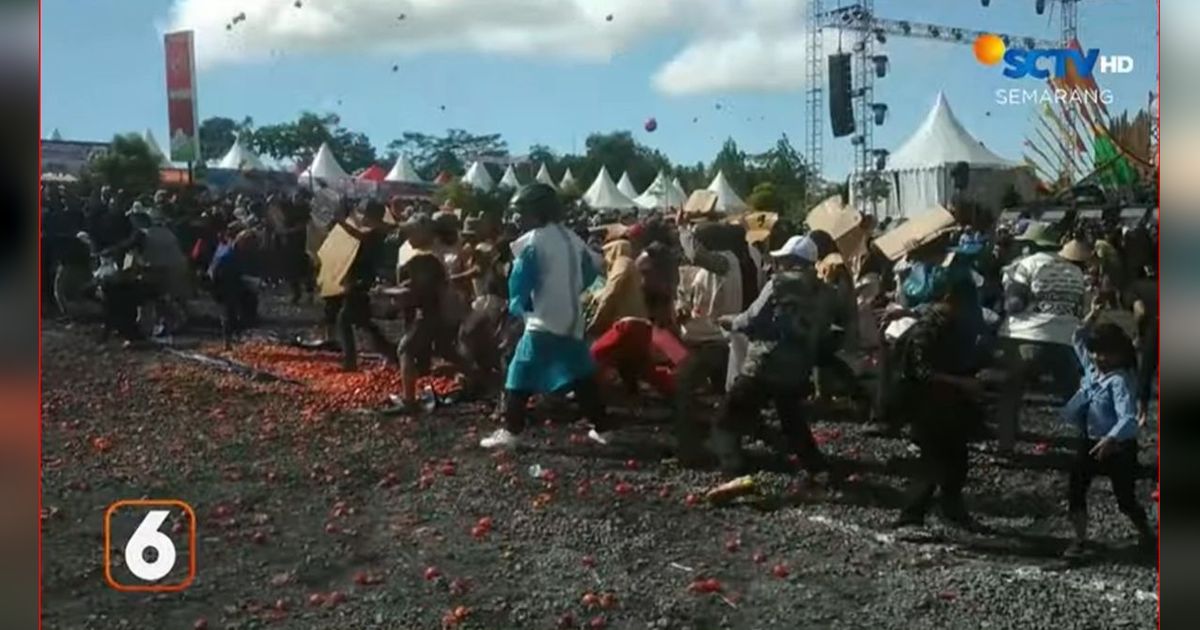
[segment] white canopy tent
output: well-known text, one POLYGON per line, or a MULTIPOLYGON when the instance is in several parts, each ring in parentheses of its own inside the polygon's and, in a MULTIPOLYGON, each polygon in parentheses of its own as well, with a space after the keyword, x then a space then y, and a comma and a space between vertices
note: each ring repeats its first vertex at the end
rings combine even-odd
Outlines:
POLYGON ((320 147, 311 164, 299 174, 298 180, 302 185, 310 182, 321 181, 329 185, 342 184, 351 181, 351 177, 341 166, 337 161, 327 143, 323 143, 320 147))
POLYGON ((676 177, 671 180, 671 185, 675 192, 673 193, 686 199, 688 197, 688 193, 686 192, 679 179, 676 177))
POLYGON ((489 192, 495 187, 495 183, 484 165, 480 162, 476 160, 469 168, 464 176, 462 181, 476 189, 485 192, 489 192))
POLYGON ((143 138, 145 142, 149 147, 152 155, 156 156, 161 164, 168 164, 169 160, 157 141, 151 130, 148 127, 143 134, 143 138))
POLYGON ((566 190, 567 189, 577 187, 577 182, 569 167, 568 166, 559 184, 559 188, 566 190))
POLYGON ((943 93, 939 92, 932 108, 916 131, 889 157, 883 175, 890 185, 890 191, 884 211, 885 216, 903 217, 922 212, 933 206, 948 206, 955 189, 951 173, 957 163, 964 162, 969 166, 969 180, 965 193, 967 197, 987 207, 997 208, 1010 188, 1023 200, 1033 199, 1037 183, 1029 169, 1020 163, 1001 157, 986 147, 966 129, 953 113, 943 93))
POLYGON ((515 190, 520 188, 521 184, 511 163, 506 169, 499 183, 499 187, 504 189, 515 190))
POLYGON ((401 154, 397 159, 393 166, 384 178, 385 182, 420 184, 425 183, 415 169, 407 155, 401 154))
POLYGON ((594 182, 583 195, 582 200, 591 208, 601 210, 626 209, 635 208, 639 205, 622 192, 613 182, 604 166, 594 182))
POLYGON ((722 171, 719 171, 706 190, 716 193, 718 198, 716 206, 716 211, 728 214, 735 214, 747 210, 748 206, 736 192, 728 182, 722 171))
POLYGON ((544 162, 540 167, 536 175, 535 180, 540 183, 546 184, 556 188, 558 188, 544 162))
POLYGON ((687 196, 681 188, 677 188, 674 182, 668 179, 664 173, 660 171, 658 175, 648 188, 633 200, 641 207, 647 209, 681 208, 687 202, 687 196))
POLYGON ((629 176, 627 171, 622 174, 622 175, 617 184, 617 188, 625 195, 631 199, 636 199, 639 195, 629 176))
POLYGON ((215 168, 238 170, 263 171, 268 170, 260 158, 251 150, 244 145, 238 137, 232 146, 220 160, 216 163, 215 168))

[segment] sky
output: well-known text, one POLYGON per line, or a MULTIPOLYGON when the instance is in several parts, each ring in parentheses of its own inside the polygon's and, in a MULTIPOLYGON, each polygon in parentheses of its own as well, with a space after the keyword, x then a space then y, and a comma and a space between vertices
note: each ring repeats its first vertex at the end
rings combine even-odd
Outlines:
MULTIPOLYGON (((66 140, 108 140, 116 133, 150 129, 162 144, 168 135, 162 34, 173 29, 196 30, 199 116, 251 117, 259 125, 294 119, 300 111, 336 112, 346 127, 366 133, 379 150, 406 131, 440 134, 449 128, 503 135, 514 155, 524 153, 531 144, 545 144, 560 152, 581 151, 589 133, 625 130, 678 163, 709 162, 729 136, 748 152, 763 151, 785 133, 802 153, 805 136, 806 0, 300 0, 223 0, 44 0, 42 22, 43 137, 56 128, 66 140), (650 116, 659 122, 654 134, 642 129, 650 116), (228 31, 225 25, 242 11, 247 16, 228 31)), ((889 76, 875 81, 876 101, 889 104, 888 121, 874 129, 876 147, 895 150, 922 121, 940 90, 967 129, 1000 155, 1019 160, 1033 105, 997 105, 995 90, 1014 87, 1040 88, 1041 83, 1003 78, 1000 68, 980 65, 969 46, 891 37, 879 50, 891 57, 889 76)), ((1101 86, 1113 90, 1116 111, 1143 107, 1158 73, 1155 7, 1145 0, 1083 0, 1080 12, 1080 39, 1085 47, 1134 58, 1133 73, 1096 75, 1101 86)), ((1057 15, 1036 15, 1033 0, 993 0, 987 9, 972 0, 875 0, 879 16, 1057 40, 1057 15)), ((850 171, 853 154, 848 138, 831 138, 825 111, 825 177, 840 178, 850 171)), ((825 40, 826 55, 838 48, 836 34, 825 40)))

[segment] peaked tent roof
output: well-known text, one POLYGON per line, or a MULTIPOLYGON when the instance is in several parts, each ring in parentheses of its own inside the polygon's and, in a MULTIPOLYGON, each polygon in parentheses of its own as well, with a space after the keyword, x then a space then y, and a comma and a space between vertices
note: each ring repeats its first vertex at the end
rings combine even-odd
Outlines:
POLYGON ((151 150, 151 153, 159 158, 160 163, 167 163, 168 161, 166 155, 162 150, 151 130, 147 128, 142 137, 151 150))
POLYGON ((521 187, 521 183, 517 177, 512 165, 510 164, 506 169, 499 183, 499 187, 514 190, 521 187))
POLYGON ((398 157, 396 162, 384 178, 386 182, 409 183, 419 184, 424 182, 409 160, 407 155, 403 154, 398 157))
POLYGON ((216 163, 216 168, 236 170, 242 170, 263 171, 268 170, 260 158, 237 138, 232 146, 220 160, 216 163))
POLYGON ((463 177, 463 182, 479 190, 486 192, 490 191, 495 185, 494 181, 483 164, 476 160, 469 168, 463 177))
POLYGON ((612 209, 625 209, 637 207, 635 202, 619 190, 610 177, 606 168, 602 167, 601 171, 594 182, 583 195, 582 199, 590 208, 603 210, 612 209))
POLYGON ((723 171, 719 171, 713 180, 706 189, 717 194, 718 200, 715 208, 718 212, 727 213, 735 213, 745 211, 748 206, 737 194, 724 176, 723 171))
POLYGON ((576 180, 569 167, 568 166, 560 182, 559 187, 565 189, 575 187, 578 185, 576 180))
POLYGON ((887 170, 898 170, 934 168, 963 161, 973 166, 1013 168, 1020 165, 1016 162, 1003 158, 981 144, 961 123, 953 113, 943 93, 939 92, 932 108, 916 131, 887 160, 887 170))
POLYGON ((638 197, 639 195, 629 176, 627 171, 625 171, 617 184, 618 189, 629 198, 634 199, 638 197))
POLYGON ((297 177, 302 181, 310 179, 318 179, 330 182, 343 181, 351 178, 337 161, 327 143, 323 143, 319 148, 311 164, 297 177))
POLYGON ((674 182, 667 179, 664 173, 660 171, 657 177, 647 189, 639 196, 634 199, 635 203, 645 209, 664 209, 670 207, 682 208, 688 199, 681 189, 676 189, 674 182))
POLYGON ((355 180, 367 182, 379 182, 383 181, 387 174, 381 167, 376 164, 372 164, 357 175, 355 180))
POLYGON ((49 139, 53 141, 62 141, 63 138, 59 130, 56 127, 52 132, 52 133, 49 139))
POLYGON ((677 176, 671 180, 671 185, 677 195, 686 199, 688 196, 688 194, 682 186, 677 176))
POLYGON ((538 182, 546 184, 556 188, 558 188, 544 162, 540 167, 536 175, 535 180, 538 182))

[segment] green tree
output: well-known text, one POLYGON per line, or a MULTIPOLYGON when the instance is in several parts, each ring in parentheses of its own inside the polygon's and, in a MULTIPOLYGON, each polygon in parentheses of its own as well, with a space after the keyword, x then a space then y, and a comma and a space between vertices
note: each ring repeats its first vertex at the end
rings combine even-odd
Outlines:
POLYGON ((745 191, 751 190, 755 182, 751 176, 746 153, 741 150, 732 138, 728 138, 716 156, 711 166, 709 176, 714 178, 718 172, 722 173, 733 188, 741 194, 746 194, 745 191))
POLYGON ((225 117, 210 117, 201 122, 198 131, 202 157, 204 161, 219 159, 231 148, 238 136, 253 146, 253 120, 249 117, 245 117, 241 122, 225 117))
POLYGON ((772 212, 779 213, 783 207, 778 193, 774 184, 770 182, 763 182, 756 185, 747 200, 748 205, 756 212, 772 212))
POLYGON ((124 190, 132 196, 150 193, 160 185, 159 161, 143 138, 137 134, 115 135, 107 151, 93 158, 87 166, 85 173, 85 181, 109 185, 115 190, 124 190))
POLYGON ((279 159, 289 159, 302 163, 310 162, 322 143, 328 143, 331 151, 344 169, 350 172, 364 168, 376 162, 376 151, 365 134, 351 131, 340 126, 340 116, 332 113, 321 115, 310 112, 302 112, 296 121, 260 126, 253 134, 252 144, 257 152, 279 159))
POLYGON ((778 211, 801 221, 811 203, 809 196, 809 171, 804 160, 790 142, 785 133, 770 150, 748 159, 748 177, 756 183, 768 182, 772 184, 778 211))
POLYGON ((619 179, 623 173, 628 172, 635 187, 641 190, 648 186, 660 171, 669 171, 671 166, 669 160, 661 153, 637 142, 629 131, 590 134, 585 143, 586 153, 575 160, 564 158, 563 166, 570 166, 581 186, 586 188, 599 173, 603 166, 614 180, 619 179))
POLYGON ((449 129, 444 137, 414 132, 406 132, 388 144, 389 155, 395 156, 401 153, 409 154, 416 168, 427 178, 432 179, 440 172, 445 171, 458 176, 464 173, 468 164, 477 159, 500 158, 509 156, 507 144, 500 134, 490 134, 476 135, 461 129, 449 129))

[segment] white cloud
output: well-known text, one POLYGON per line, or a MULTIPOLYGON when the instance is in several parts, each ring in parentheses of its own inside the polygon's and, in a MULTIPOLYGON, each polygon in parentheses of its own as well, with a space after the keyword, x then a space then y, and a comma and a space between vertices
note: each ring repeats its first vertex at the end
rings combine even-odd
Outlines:
POLYGON ((198 64, 210 66, 258 60, 278 54, 370 53, 416 54, 434 51, 467 51, 516 57, 601 62, 636 46, 667 35, 683 39, 681 49, 653 74, 653 83, 660 91, 677 95, 729 90, 790 91, 803 86, 806 60, 806 0, 302 0, 302 8, 295 8, 293 0, 174 0, 167 28, 195 30, 198 64), (235 16, 244 12, 245 20, 226 29, 235 16))

